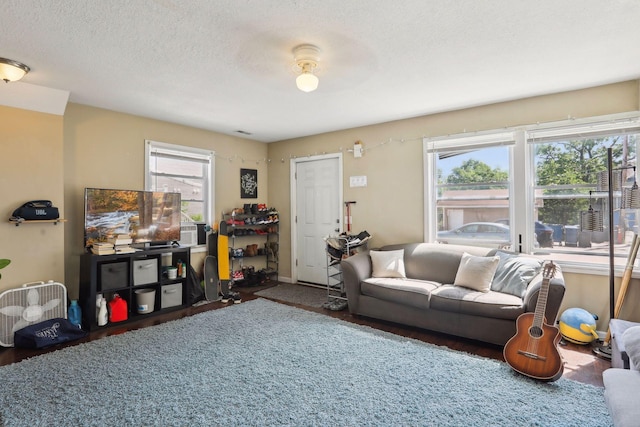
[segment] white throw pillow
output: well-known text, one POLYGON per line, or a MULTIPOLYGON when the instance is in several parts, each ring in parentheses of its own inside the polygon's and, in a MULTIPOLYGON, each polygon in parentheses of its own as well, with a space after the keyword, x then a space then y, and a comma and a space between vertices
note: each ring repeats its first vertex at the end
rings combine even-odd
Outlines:
POLYGON ((632 365, 632 369, 640 370, 640 326, 634 326, 629 328, 623 333, 622 338, 622 342, 624 343, 624 347, 627 354, 628 355, 632 365))
POLYGON ((404 257, 404 249, 399 250, 379 251, 371 250, 369 253, 371 257, 373 273, 372 271, 372 277, 382 277, 405 278, 404 257))
POLYGON ((494 276, 500 259, 498 256, 488 257, 473 256, 465 252, 462 257, 454 282, 454 286, 462 286, 482 292, 489 292, 491 285, 494 276))

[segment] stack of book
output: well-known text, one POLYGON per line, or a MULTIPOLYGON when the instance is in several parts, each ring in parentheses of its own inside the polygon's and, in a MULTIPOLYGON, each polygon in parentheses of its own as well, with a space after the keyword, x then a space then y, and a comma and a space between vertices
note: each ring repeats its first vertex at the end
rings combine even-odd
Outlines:
POLYGON ((115 253, 121 254, 132 253, 136 251, 135 249, 130 246, 133 241, 129 234, 119 234, 107 240, 114 246, 115 253))
POLYGON ((91 251, 93 254, 100 255, 109 255, 114 254, 116 253, 113 244, 108 242, 98 242, 92 244, 91 251))

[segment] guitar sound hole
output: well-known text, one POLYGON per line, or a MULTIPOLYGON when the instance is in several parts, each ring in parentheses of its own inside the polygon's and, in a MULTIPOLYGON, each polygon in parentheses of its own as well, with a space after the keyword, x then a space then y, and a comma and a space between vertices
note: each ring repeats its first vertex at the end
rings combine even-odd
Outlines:
POLYGON ((530 336, 531 336, 535 338, 540 338, 543 334, 543 332, 541 328, 537 326, 534 326, 529 329, 530 336))

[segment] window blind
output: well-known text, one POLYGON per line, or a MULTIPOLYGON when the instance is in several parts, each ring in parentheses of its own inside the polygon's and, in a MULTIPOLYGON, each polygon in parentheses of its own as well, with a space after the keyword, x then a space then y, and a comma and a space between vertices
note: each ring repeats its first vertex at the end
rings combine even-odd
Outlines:
POLYGON ((444 137, 432 138, 424 138, 424 144, 426 153, 437 153, 440 159, 446 158, 454 155, 490 147, 515 145, 515 131, 489 131, 487 132, 468 134, 461 134, 444 137))
POLYGON ((631 117, 601 121, 571 123, 567 123, 556 125, 537 126, 533 128, 527 129, 527 139, 529 143, 540 143, 556 141, 564 139, 579 139, 605 137, 613 134, 617 135, 632 134, 640 133, 640 117, 631 117))

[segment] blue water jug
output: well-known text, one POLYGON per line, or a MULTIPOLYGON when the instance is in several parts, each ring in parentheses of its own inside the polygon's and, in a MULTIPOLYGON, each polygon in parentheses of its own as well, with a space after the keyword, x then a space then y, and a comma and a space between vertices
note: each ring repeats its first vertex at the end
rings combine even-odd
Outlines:
POLYGON ((80 305, 79 307, 77 300, 72 300, 70 306, 68 310, 68 320, 79 328, 81 328, 81 318, 82 318, 80 305))

